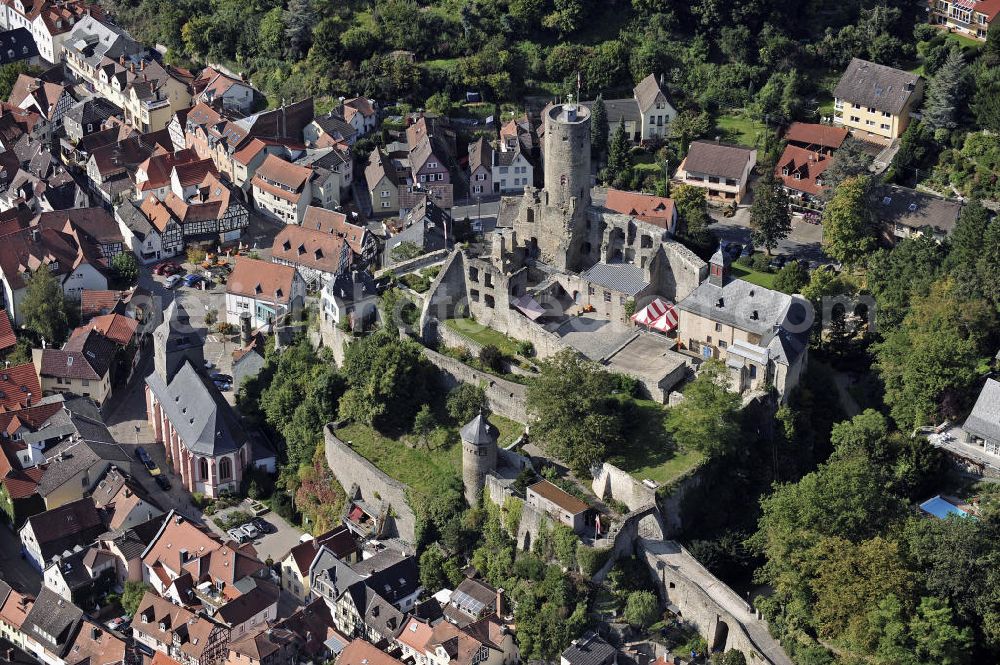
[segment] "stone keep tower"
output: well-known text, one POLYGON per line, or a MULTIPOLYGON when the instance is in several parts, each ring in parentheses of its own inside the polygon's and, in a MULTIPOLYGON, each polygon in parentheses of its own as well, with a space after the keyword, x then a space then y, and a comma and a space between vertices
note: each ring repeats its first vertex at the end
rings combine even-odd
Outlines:
POLYGON ((497 463, 497 437, 495 429, 489 424, 485 416, 479 414, 461 429, 462 450, 463 479, 465 498, 470 506, 476 506, 484 489, 486 475, 495 470, 497 463))
POLYGON ((558 268, 575 270, 579 267, 581 252, 586 233, 586 212, 590 202, 591 175, 590 110, 582 105, 571 101, 546 108, 543 119, 545 127, 544 146, 544 190, 526 190, 525 202, 515 226, 519 238, 526 242, 529 253, 558 268))

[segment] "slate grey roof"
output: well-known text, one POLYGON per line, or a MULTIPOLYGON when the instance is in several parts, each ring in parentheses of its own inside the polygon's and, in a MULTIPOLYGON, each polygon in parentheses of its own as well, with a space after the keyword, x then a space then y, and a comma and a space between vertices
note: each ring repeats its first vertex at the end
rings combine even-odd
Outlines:
MULTIPOLYGON (((809 335, 808 330, 799 332, 791 332, 783 327, 772 333, 770 339, 762 339, 762 345, 766 346, 772 358, 781 365, 792 366, 807 348, 809 335)), ((794 300, 791 308, 795 308, 798 303, 794 300)))
MULTIPOLYGON (((613 134, 621 121, 637 123, 641 123, 641 114, 639 105, 635 99, 624 99, 604 100, 604 103, 608 119, 609 131, 613 134)), ((587 101, 582 104, 591 110, 595 102, 593 101, 587 101)))
POLYGON ((587 633, 562 652, 562 660, 571 665, 606 665, 614 660, 616 650, 604 640, 594 633, 587 633))
MULTIPOLYGON (((44 497, 49 495, 82 473, 87 472, 91 484, 95 484, 107 465, 112 464, 128 470, 132 462, 126 452, 117 444, 110 444, 84 440, 80 441, 67 440, 45 452, 49 463, 38 484, 38 493, 44 497)), ((79 489, 87 490, 90 486, 79 489)))
POLYGON ((313 120, 328 134, 335 137, 340 136, 349 143, 352 141, 356 134, 355 128, 342 117, 338 114, 331 111, 326 114, 317 115, 313 120))
POLYGON ((72 120, 83 127, 84 132, 88 133, 85 126, 89 124, 99 126, 112 116, 119 116, 123 113, 118 107, 102 97, 94 97, 74 104, 67 112, 64 117, 72 120))
POLYGON ((245 591, 238 597, 227 603, 218 609, 216 617, 231 627, 239 626, 278 601, 279 591, 275 585, 261 580, 256 580, 252 589, 245 591))
POLYGON ((742 177, 748 163, 752 161, 754 151, 750 148, 711 141, 695 141, 690 144, 688 153, 683 163, 684 168, 687 172, 703 174, 738 180, 742 177))
POLYGON ((963 426, 966 431, 985 440, 996 442, 1000 441, 1000 382, 988 378, 981 391, 973 409, 963 426))
POLYGON ((39 56, 36 44, 30 31, 22 27, 11 30, 0 32, 0 66, 39 56))
POLYGON ((496 435, 494 429, 485 416, 481 412, 469 422, 461 428, 460 436, 463 441, 479 445, 493 443, 496 441, 496 435))
POLYGON ((347 591, 352 586, 362 581, 363 576, 354 571, 348 564, 340 560, 327 547, 322 547, 312 565, 310 585, 317 589, 325 588, 329 590, 329 595, 321 591, 322 595, 335 600, 347 591))
POLYGON ((143 553, 159 532, 162 525, 168 516, 164 514, 160 514, 147 521, 121 532, 109 535, 127 561, 140 558, 143 553))
POLYGON ((52 652, 61 656, 70 646, 78 625, 82 621, 83 613, 80 608, 65 600, 47 587, 43 587, 23 622, 22 631, 52 652))
POLYGON ((783 322, 793 298, 781 292, 752 284, 743 280, 731 278, 721 287, 712 284, 709 280, 703 282, 684 299, 677 303, 677 308, 720 323, 763 336, 773 331, 775 325, 783 322))
POLYGON ((848 101, 855 105, 869 107, 896 115, 902 111, 920 79, 919 75, 857 58, 853 58, 841 78, 834 91, 834 97, 848 101))
POLYGON ((359 582, 348 588, 348 595, 362 617, 364 622, 383 639, 390 640, 397 635, 402 628, 405 617, 397 608, 364 582, 359 582))
POLYGON ((359 302, 377 295, 377 287, 373 276, 366 270, 344 272, 327 282, 324 288, 328 295, 338 302, 343 303, 359 302))
POLYGON ((597 263, 580 276, 587 281, 612 290, 634 296, 649 286, 649 283, 645 281, 643 271, 634 265, 623 263, 608 264, 604 263, 597 263))
POLYGON ((871 207, 878 219, 887 224, 899 224, 917 230, 929 227, 940 233, 950 234, 956 226, 962 205, 959 201, 939 197, 896 185, 885 185, 874 192, 874 201, 871 207))
POLYGON ((121 220, 125 225, 140 241, 144 241, 147 235, 153 232, 153 227, 147 218, 132 201, 126 201, 115 209, 115 217, 121 220))
POLYGON ((364 583, 372 589, 385 600, 391 603, 396 603, 417 591, 420 587, 419 575, 416 556, 404 556, 393 550, 384 550, 354 566, 355 572, 365 577, 364 583))
POLYGON ((158 372, 150 373, 146 381, 186 448, 196 454, 214 456, 237 450, 246 442, 247 436, 232 409, 213 385, 195 369, 186 359, 169 384, 165 384, 158 372))

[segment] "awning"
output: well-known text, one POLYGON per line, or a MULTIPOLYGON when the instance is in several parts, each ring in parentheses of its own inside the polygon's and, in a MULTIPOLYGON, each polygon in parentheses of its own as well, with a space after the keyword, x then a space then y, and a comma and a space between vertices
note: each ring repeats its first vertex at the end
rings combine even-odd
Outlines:
POLYGON ((678 321, 678 315, 676 309, 668 302, 658 297, 632 316, 632 320, 636 323, 661 332, 668 332, 677 327, 678 321))
POLYGON ((544 315, 545 311, 535 299, 529 295, 525 294, 515 299, 513 303, 515 307, 533 321, 544 315))
POLYGON ((649 327, 662 332, 669 332, 678 326, 678 318, 676 310, 671 306, 665 313, 654 321, 652 323, 649 327))

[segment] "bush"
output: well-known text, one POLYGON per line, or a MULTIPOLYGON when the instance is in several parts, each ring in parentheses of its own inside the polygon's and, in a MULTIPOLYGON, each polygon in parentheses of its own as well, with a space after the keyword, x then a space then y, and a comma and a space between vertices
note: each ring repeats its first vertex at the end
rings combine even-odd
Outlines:
POLYGON ((479 385, 464 383, 451 390, 446 400, 446 408, 453 421, 460 426, 468 422, 481 412, 487 415, 489 412, 484 389, 479 385))
POLYGON ((611 547, 601 548, 588 547, 582 543, 578 543, 576 557, 580 572, 587 577, 591 577, 599 571, 606 563, 610 557, 612 551, 611 547))
POLYGON ((216 517, 213 520, 215 524, 225 531, 238 527, 246 523, 252 519, 252 515, 245 511, 238 510, 216 517))
POLYGON ((215 324, 218 320, 218 309, 209 309, 206 313, 205 318, 205 322, 207 326, 211 326, 215 324))
POLYGON ((753 269, 760 272, 771 272, 770 265, 769 267, 770 259, 765 253, 755 253, 753 256, 750 264, 753 269))
POLYGON ((271 506, 272 510, 287 521, 294 521, 295 515, 295 508, 291 496, 283 491, 276 491, 271 498, 271 506))
POLYGON ((504 357, 499 348, 493 345, 486 345, 479 351, 479 359, 483 366, 488 369, 497 372, 502 372, 504 357))
POLYGON ((655 594, 649 591, 635 591, 630 593, 627 599, 623 617, 631 627, 646 629, 660 617, 659 602, 655 594))
POLYGON ((532 357, 535 353, 535 349, 533 343, 529 341, 520 341, 517 345, 517 350, 518 354, 527 358, 532 357))
POLYGON ((188 262, 196 265, 202 263, 206 258, 206 252, 202 249, 195 247, 190 247, 185 254, 188 262))

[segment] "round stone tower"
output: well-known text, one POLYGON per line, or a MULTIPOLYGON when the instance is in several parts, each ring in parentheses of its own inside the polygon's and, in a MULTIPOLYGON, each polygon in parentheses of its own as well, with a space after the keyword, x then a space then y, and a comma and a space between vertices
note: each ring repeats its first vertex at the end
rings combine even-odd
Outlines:
POLYGON ((470 506, 476 506, 484 489, 486 475, 496 469, 497 460, 497 438, 496 431, 489 423, 484 415, 479 414, 461 429, 462 449, 463 479, 465 498, 470 506))
POLYGON ((582 211, 590 202, 591 172, 590 109, 572 101, 549 107, 545 115, 544 185, 548 205, 562 207, 567 205, 576 197, 576 208, 582 211))

